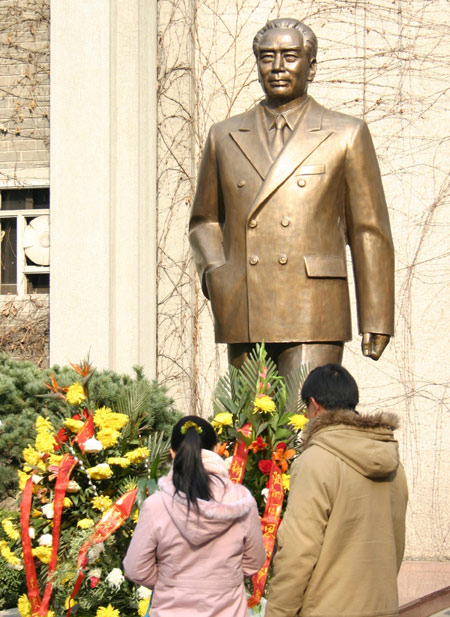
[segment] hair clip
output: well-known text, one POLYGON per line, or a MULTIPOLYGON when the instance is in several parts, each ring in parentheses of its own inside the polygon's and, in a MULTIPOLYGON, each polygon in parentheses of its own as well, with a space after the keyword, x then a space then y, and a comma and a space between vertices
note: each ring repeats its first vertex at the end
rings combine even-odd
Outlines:
POLYGON ((189 429, 194 428, 195 431, 200 435, 203 431, 201 427, 193 421, 186 421, 182 426, 180 430, 181 434, 185 435, 189 429))

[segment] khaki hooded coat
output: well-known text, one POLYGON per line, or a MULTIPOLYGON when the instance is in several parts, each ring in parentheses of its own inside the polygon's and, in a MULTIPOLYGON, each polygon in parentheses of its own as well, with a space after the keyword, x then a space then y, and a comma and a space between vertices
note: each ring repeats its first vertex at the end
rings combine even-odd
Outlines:
POLYGON ((266 617, 393 617, 398 615, 397 577, 404 551, 407 486, 404 471, 399 459, 398 444, 393 435, 398 420, 391 414, 383 413, 372 416, 360 416, 351 411, 325 412, 307 426, 303 453, 293 464, 287 510, 278 534, 278 545, 266 613, 266 617))

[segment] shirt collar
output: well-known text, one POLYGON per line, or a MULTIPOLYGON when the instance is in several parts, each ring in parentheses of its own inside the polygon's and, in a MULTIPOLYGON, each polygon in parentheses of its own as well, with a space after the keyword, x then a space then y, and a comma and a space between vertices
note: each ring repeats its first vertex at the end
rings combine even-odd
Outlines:
POLYGON ((309 96, 304 95, 301 99, 291 103, 289 103, 277 110, 270 109, 263 101, 262 106, 266 131, 268 132, 275 128, 275 120, 278 115, 282 114, 286 121, 288 127, 292 132, 296 124, 301 116, 309 96))

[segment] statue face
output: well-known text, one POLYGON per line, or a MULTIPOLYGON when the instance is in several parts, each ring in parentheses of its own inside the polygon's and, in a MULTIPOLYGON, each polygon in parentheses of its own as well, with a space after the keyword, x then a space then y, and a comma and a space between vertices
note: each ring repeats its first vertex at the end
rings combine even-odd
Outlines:
POLYGON ((274 29, 266 31, 260 41, 257 64, 260 81, 269 103, 280 105, 302 96, 307 90, 307 82, 312 80, 315 73, 315 63, 310 63, 308 52, 304 49, 302 33, 297 30, 288 27, 287 29, 274 29))

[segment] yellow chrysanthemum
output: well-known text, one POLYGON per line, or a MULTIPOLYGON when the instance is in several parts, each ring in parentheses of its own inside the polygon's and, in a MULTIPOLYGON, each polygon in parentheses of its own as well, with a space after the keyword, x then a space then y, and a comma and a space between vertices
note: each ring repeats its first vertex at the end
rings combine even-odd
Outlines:
POLYGON ((92 519, 88 518, 86 518, 79 520, 77 523, 77 527, 81 528, 82 529, 88 529, 93 527, 94 526, 94 522, 92 519))
POLYGON ((66 611, 67 610, 69 609, 69 604, 71 608, 72 607, 75 606, 76 602, 73 598, 71 600, 70 596, 68 596, 65 601, 64 607, 66 611))
POLYGON ((103 407, 96 409, 94 413, 93 419, 96 426, 102 427, 106 425, 109 417, 113 412, 112 412, 111 408, 103 406, 103 407))
POLYGON ((23 491, 28 480, 31 476, 28 474, 20 470, 18 470, 19 485, 19 489, 23 491))
POLYGON ((140 447, 126 453, 125 456, 130 462, 130 463, 135 464, 140 463, 148 457, 150 452, 148 448, 144 447, 140 447))
POLYGON ((63 508, 68 508, 72 506, 73 505, 71 499, 67 497, 64 497, 63 504, 63 508))
POLYGON ((289 419, 288 424, 292 426, 295 430, 299 431, 303 429, 308 422, 308 418, 302 414, 295 414, 289 417, 289 419))
POLYGON ((97 496, 92 499, 91 502, 93 508, 99 511, 103 512, 107 511, 111 507, 113 502, 112 501, 108 496, 102 495, 101 496, 97 496))
POLYGON ((17 607, 20 617, 31 617, 31 604, 26 594, 22 594, 18 599, 18 602, 17 607))
POLYGON ((57 445, 54 436, 49 432, 45 432, 43 431, 38 433, 37 438, 36 436, 35 446, 38 451, 44 453, 49 453, 54 451, 54 446, 57 445))
POLYGON ((44 432, 51 432, 54 430, 52 424, 48 418, 45 418, 39 415, 36 419, 35 424, 37 433, 44 432))
POLYGON ((50 454, 46 461, 48 465, 59 465, 64 455, 50 454))
POLYGON ((37 466, 41 464, 41 456, 39 452, 34 449, 31 445, 28 445, 23 451, 23 456, 24 460, 28 465, 33 466, 37 466))
POLYGON ((256 397, 254 401, 254 409, 253 413, 267 413, 272 414, 276 412, 276 406, 273 400, 269 396, 265 395, 261 395, 256 397))
POLYGON ((110 467, 107 463, 101 463, 97 465, 88 469, 87 471, 89 475, 92 479, 98 480, 107 479, 113 476, 113 472, 110 467))
POLYGON ((289 491, 290 489, 290 474, 285 474, 282 474, 282 482, 284 491, 289 491))
POLYGON ((98 440, 102 443, 103 448, 107 449, 114 446, 117 442, 121 434, 117 430, 107 427, 105 427, 98 431, 96 436, 98 440))
POLYGON ((20 537, 20 533, 15 527, 13 523, 10 518, 7 518, 2 521, 2 526, 5 533, 10 539, 14 541, 19 539, 20 537))
POLYGON ((38 509, 34 509, 31 514, 32 518, 39 518, 43 516, 42 511, 38 509))
POLYGON ((147 612, 148 606, 151 599, 151 595, 149 598, 144 598, 138 601, 138 613, 139 617, 145 617, 145 616, 147 612))
POLYGON ((211 423, 219 436, 222 433, 225 426, 233 426, 233 414, 228 412, 219 412, 214 418, 211 423))
POLYGON ((6 541, 0 541, 0 553, 3 558, 12 566, 17 566, 21 565, 21 560, 17 557, 14 554, 9 547, 6 541))
POLYGON ((110 604, 109 603, 107 607, 100 606, 97 610, 96 615, 96 617, 120 617, 120 614, 118 609, 114 609, 114 607, 110 604))
POLYGON ((86 397, 84 391, 82 384, 77 381, 68 387, 66 394, 66 400, 69 404, 74 405, 79 404, 84 401, 86 397))
POLYGON ((130 465, 130 461, 127 458, 123 457, 111 457, 107 459, 107 463, 111 465, 117 465, 121 467, 122 468, 126 468, 130 465))
POLYGON ((139 509, 136 509, 132 517, 132 521, 136 523, 138 522, 139 516, 139 509))
POLYGON ((69 418, 64 421, 64 426, 68 428, 72 433, 77 433, 83 428, 84 424, 84 422, 80 420, 76 420, 71 418, 69 418))
POLYGON ((42 563, 47 564, 51 561, 50 560, 52 552, 52 547, 48 546, 39 546, 32 549, 32 555, 38 558, 42 563))
POLYGON ((114 429, 119 431, 127 425, 129 421, 129 417, 125 414, 117 413, 118 412, 113 412, 108 419, 109 426, 114 429))

